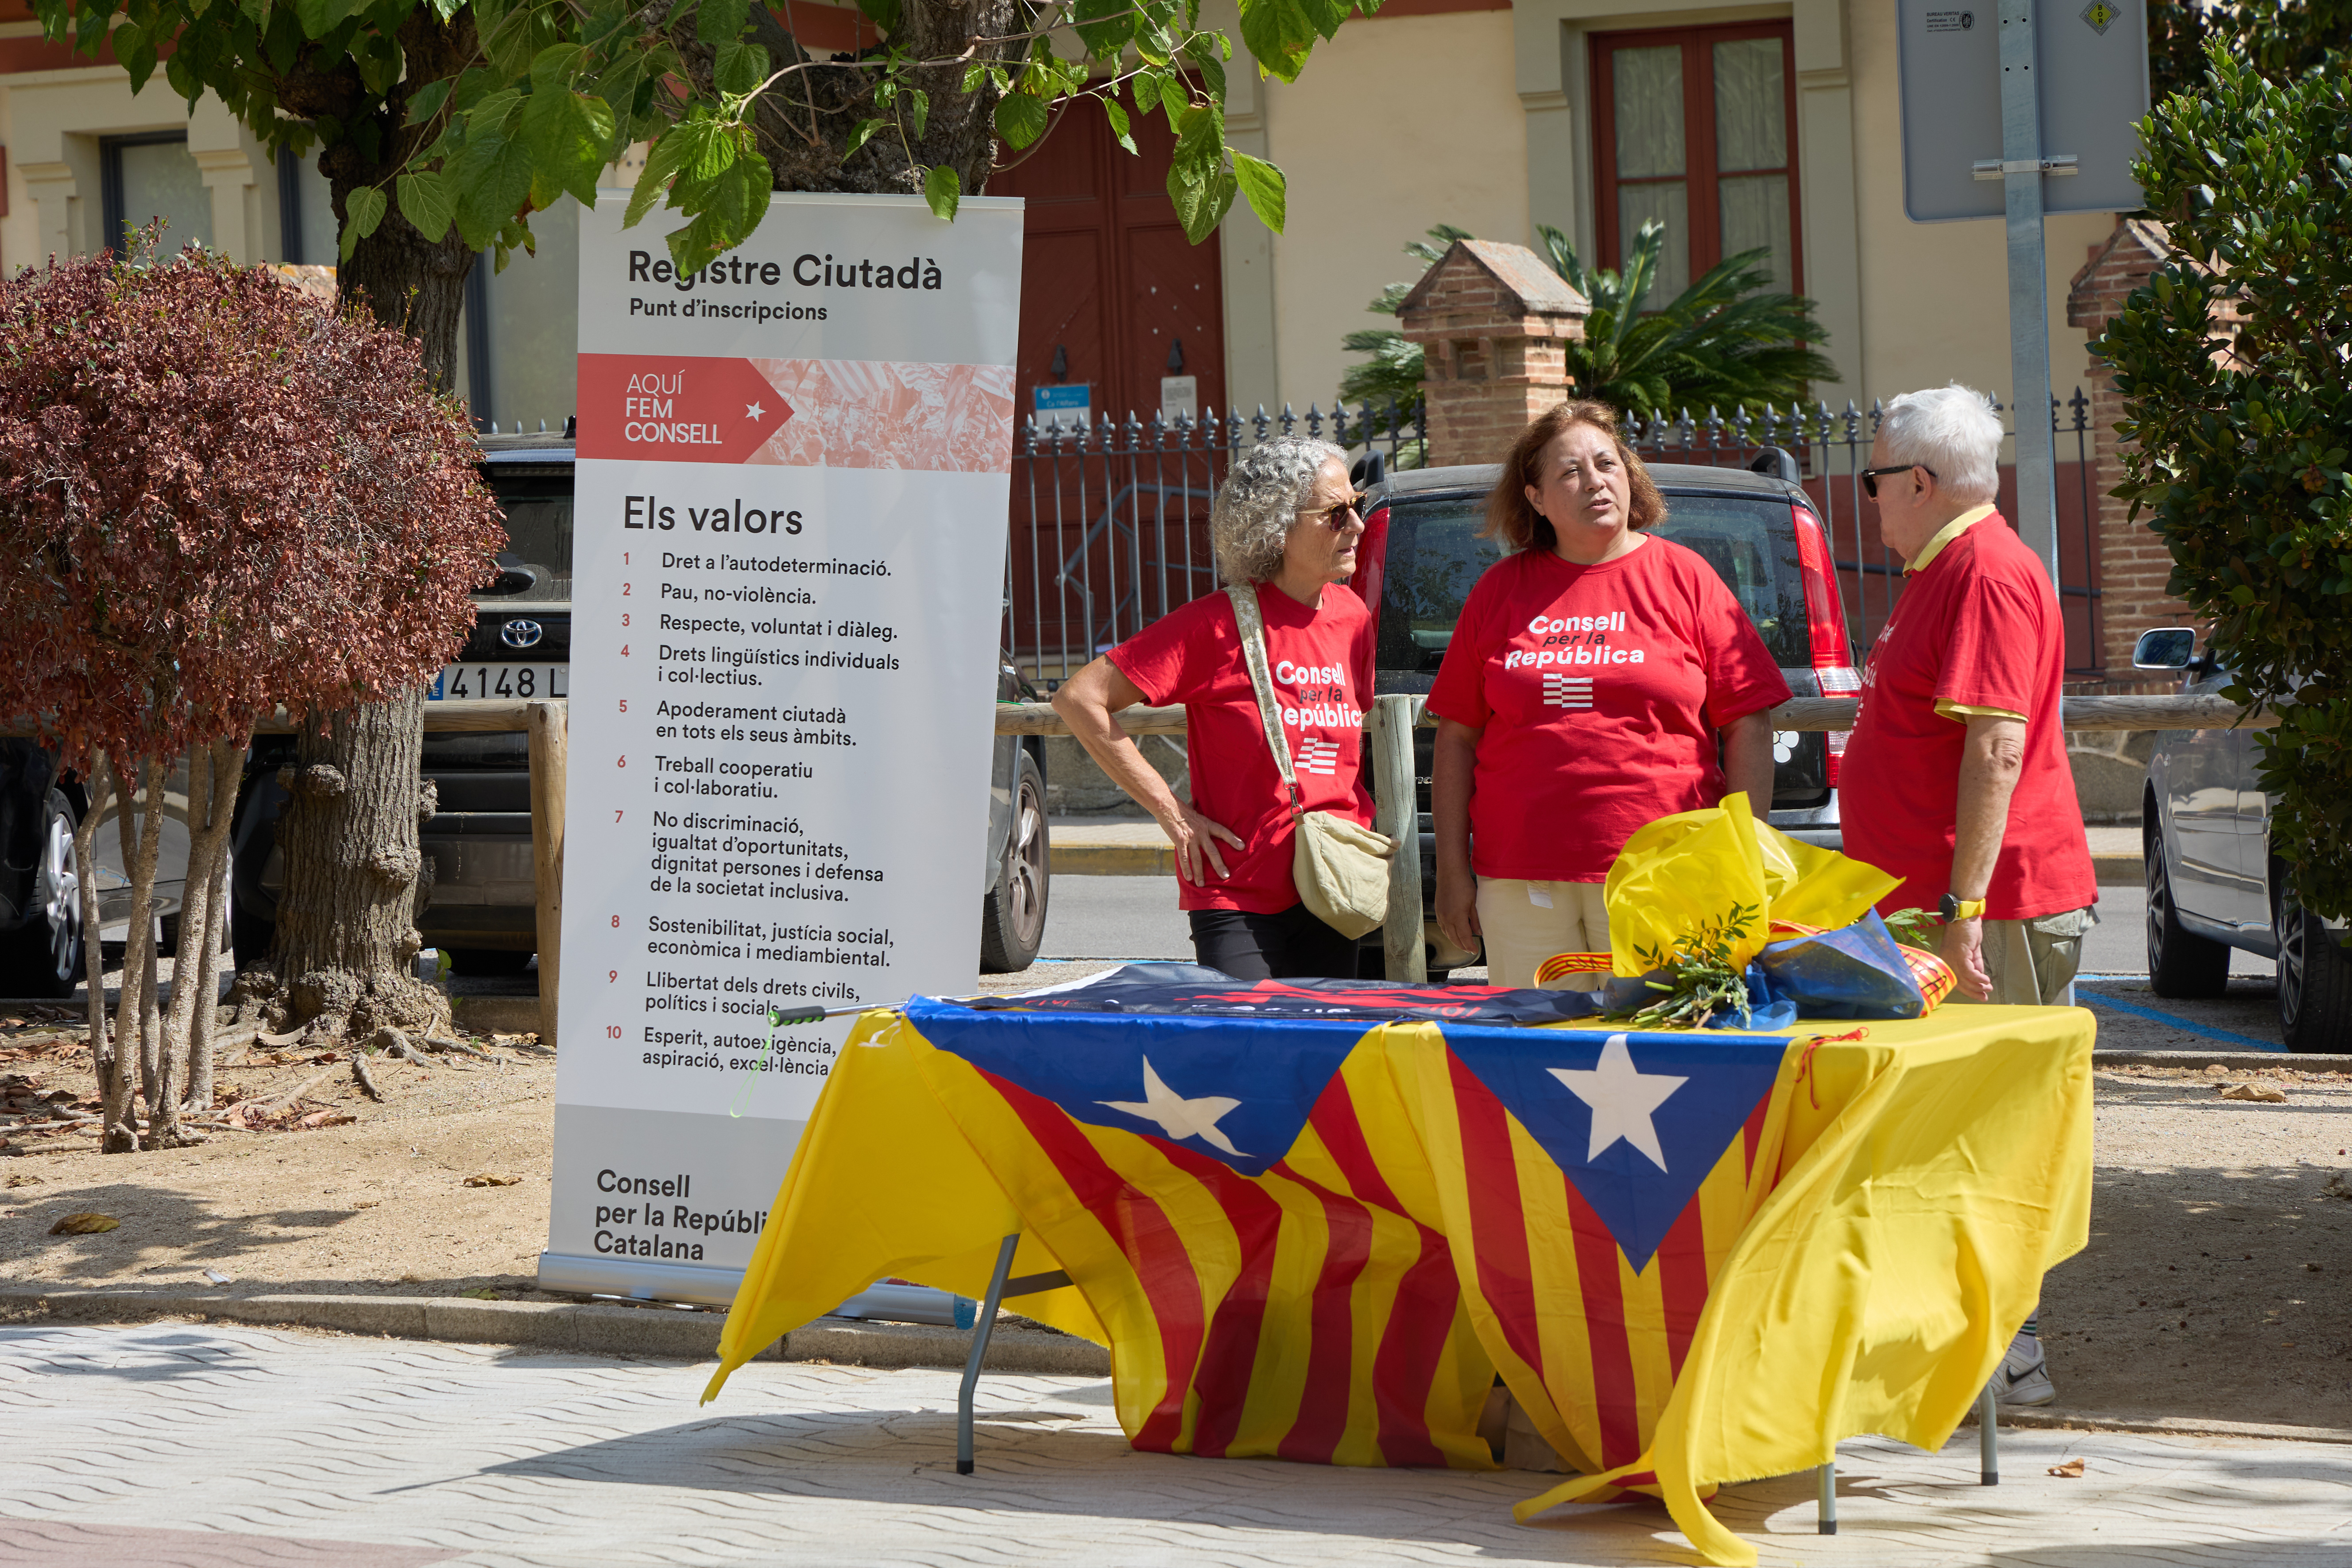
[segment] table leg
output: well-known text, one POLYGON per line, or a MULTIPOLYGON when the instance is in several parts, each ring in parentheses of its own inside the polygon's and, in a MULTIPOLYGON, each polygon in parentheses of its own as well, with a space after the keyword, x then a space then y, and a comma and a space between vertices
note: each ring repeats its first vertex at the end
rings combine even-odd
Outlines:
POLYGON ((976 1386, 1002 1297, 1008 1280, 1019 1239, 1018 1232, 1004 1237, 975 1329, 959 1397, 957 1474, 968 1475, 973 1472, 973 1415, 976 1386))
POLYGON ((1980 1483, 1985 1486, 1998 1486, 1999 1479, 1997 1408, 1993 1385, 1989 1382, 1981 1394, 1979 1409, 1980 1431, 1980 1483))
POLYGON ((1836 1510, 1836 1468, 1833 1459, 1817 1468, 1817 1530, 1821 1535, 1835 1535, 1838 1531, 1836 1510))

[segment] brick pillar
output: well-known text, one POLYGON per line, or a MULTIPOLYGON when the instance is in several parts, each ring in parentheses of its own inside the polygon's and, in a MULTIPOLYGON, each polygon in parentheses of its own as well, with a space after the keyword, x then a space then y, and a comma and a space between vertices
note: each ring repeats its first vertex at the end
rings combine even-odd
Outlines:
POLYGON ((1472 240, 1456 242, 1405 298, 1398 310, 1402 334, 1423 347, 1431 465, 1499 462, 1531 417, 1572 394, 1563 345, 1582 339, 1590 304, 1533 252, 1517 245, 1472 240))
MULTIPOLYGON (((2103 664, 2114 685, 2132 683, 2131 649, 2139 632, 2153 626, 2191 624, 2206 629, 2165 589, 2173 564, 2168 549, 2143 519, 2129 520, 2130 504, 2108 493, 2123 481, 2122 438, 2115 432, 2124 412, 2114 372, 2095 350, 2088 367, 2095 454, 2095 491, 2098 519, 2103 664)), ((2169 253, 2164 225, 2126 217, 2103 244, 2093 247, 2085 266, 2073 277, 2068 295, 2068 322, 2097 336, 2169 253)))

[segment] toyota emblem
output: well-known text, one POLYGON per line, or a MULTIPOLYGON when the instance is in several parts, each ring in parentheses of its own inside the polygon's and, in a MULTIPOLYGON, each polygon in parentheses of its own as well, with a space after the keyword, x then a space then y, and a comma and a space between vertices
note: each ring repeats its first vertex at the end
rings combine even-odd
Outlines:
POLYGON ((534 620, 514 619, 505 622, 499 632, 500 642, 510 648, 526 649, 537 645, 544 635, 541 624, 534 620))

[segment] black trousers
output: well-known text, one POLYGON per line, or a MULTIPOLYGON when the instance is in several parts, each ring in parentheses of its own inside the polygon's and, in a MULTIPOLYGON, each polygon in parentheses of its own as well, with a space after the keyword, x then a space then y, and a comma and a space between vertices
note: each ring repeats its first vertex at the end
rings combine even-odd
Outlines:
POLYGON ((1272 977, 1356 977, 1357 942, 1323 923, 1302 904, 1273 915, 1234 910, 1196 910, 1188 912, 1197 963, 1250 981, 1272 977))

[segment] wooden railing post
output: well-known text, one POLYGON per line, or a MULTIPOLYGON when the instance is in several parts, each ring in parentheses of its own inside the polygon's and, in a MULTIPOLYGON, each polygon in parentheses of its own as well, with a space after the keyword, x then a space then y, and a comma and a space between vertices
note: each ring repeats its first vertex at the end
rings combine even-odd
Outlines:
POLYGON ((1369 723, 1375 801, 1375 830, 1393 841, 1388 915, 1382 931, 1386 977, 1393 981, 1419 984, 1427 982, 1413 735, 1423 699, 1407 694, 1376 696, 1369 723))
POLYGON ((559 1049, 558 1030, 568 720, 566 705, 560 702, 532 702, 527 712, 538 949, 541 1043, 550 1050, 559 1049))

